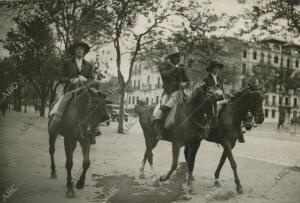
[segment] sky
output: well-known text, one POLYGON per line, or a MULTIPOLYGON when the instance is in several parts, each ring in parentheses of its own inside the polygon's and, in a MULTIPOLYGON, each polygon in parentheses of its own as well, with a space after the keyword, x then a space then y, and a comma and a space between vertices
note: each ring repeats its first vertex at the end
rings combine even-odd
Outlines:
MULTIPOLYGON (((235 0, 211 0, 212 4, 208 6, 213 9, 216 14, 226 13, 228 15, 235 15, 242 14, 245 8, 251 8, 253 5, 255 1, 253 0, 246 0, 246 4, 240 4, 235 0)), ((9 13, 7 12, 5 8, 0 6, 0 39, 5 39, 5 35, 13 25, 12 18, 13 17, 9 17, 9 13)), ((122 72, 124 73, 125 77, 126 78, 128 74, 128 64, 129 55, 124 55, 123 57, 122 72)), ((108 45, 102 48, 111 53, 109 56, 105 56, 109 58, 114 57, 114 55, 115 51, 112 45, 108 45)), ((87 53, 86 59, 89 60, 95 60, 96 56, 97 53, 92 51, 88 55, 87 53)), ((3 57, 8 55, 7 51, 3 49, 2 45, 0 43, 0 58, 4 58, 3 57)), ((108 71, 112 74, 116 74, 116 68, 112 68, 112 69, 108 71)), ((249 40, 249 36, 245 36, 244 39, 249 40)), ((236 27, 239 27, 243 25, 241 23, 240 25, 236 25, 236 27)), ((102 49, 99 49, 98 53, 102 53, 101 52, 102 49)), ((138 31, 142 26, 138 28, 137 29, 138 31)), ((142 21, 141 25, 143 25, 143 19, 142 21)), ((204 1, 202 0, 197 0, 200 1, 204 1)))

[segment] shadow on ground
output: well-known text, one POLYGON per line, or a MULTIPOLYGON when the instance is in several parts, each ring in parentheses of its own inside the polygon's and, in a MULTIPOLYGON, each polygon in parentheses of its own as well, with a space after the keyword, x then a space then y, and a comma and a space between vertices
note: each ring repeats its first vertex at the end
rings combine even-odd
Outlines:
POLYGON ((93 174, 92 177, 95 183, 94 187, 99 188, 99 189, 96 193, 96 197, 89 201, 92 202, 96 202, 127 203, 165 203, 177 201, 186 201, 191 199, 185 196, 184 185, 186 181, 186 174, 187 168, 186 163, 180 163, 178 168, 174 174, 168 182, 160 185, 159 187, 153 187, 152 185, 142 184, 137 181, 134 177, 130 177, 126 175, 114 176, 105 176, 93 174))

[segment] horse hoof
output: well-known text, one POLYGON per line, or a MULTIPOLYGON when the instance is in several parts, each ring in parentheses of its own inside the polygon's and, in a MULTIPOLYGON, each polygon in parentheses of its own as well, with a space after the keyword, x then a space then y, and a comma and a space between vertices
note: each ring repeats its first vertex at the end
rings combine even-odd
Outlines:
POLYGON ((152 185, 155 187, 159 187, 160 185, 159 181, 158 180, 154 180, 156 181, 153 181, 152 185))
POLYGON ((145 174, 140 174, 139 177, 141 179, 146 179, 146 178, 145 174))
POLYGON ((192 175, 190 179, 189 177, 189 180, 194 181, 195 181, 195 177, 193 176, 192 175))
POLYGON ((76 184, 76 188, 79 189, 83 189, 84 187, 84 181, 80 181, 80 179, 76 184))
POLYGON ((57 175, 55 171, 54 173, 51 173, 50 178, 53 179, 57 179, 57 175))
POLYGON ((219 181, 215 181, 214 185, 216 186, 214 187, 221 187, 221 185, 219 181))
POLYGON ((74 191, 67 191, 66 196, 66 198, 75 198, 75 194, 74 191))
POLYGON ((161 176, 159 180, 162 182, 168 180, 168 179, 167 175, 162 175, 164 176, 161 176))
POLYGON ((194 194, 194 189, 193 184, 189 185, 189 183, 187 189, 189 194, 194 194))
POLYGON ((242 188, 243 187, 239 187, 238 189, 237 187, 237 193, 239 194, 243 194, 244 192, 242 188))

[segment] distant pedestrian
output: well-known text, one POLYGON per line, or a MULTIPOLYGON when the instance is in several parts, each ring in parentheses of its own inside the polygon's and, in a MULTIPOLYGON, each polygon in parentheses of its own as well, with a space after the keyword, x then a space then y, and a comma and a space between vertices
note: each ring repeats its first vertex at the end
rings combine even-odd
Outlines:
POLYGON ((279 114, 279 118, 277 128, 277 130, 279 130, 281 126, 282 129, 284 126, 285 115, 285 111, 282 109, 280 109, 279 114))

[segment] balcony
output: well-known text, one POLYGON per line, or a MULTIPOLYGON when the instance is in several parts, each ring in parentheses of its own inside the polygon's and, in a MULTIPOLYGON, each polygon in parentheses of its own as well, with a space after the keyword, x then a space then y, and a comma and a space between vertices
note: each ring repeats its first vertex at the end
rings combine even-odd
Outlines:
POLYGON ((150 84, 143 84, 142 86, 142 90, 147 91, 151 90, 152 89, 152 85, 150 84))
POLYGON ((155 84, 155 89, 159 89, 163 87, 162 86, 161 84, 155 84))
POLYGON ((137 88, 137 87, 132 86, 128 86, 126 89, 126 92, 132 92, 138 89, 137 88))

